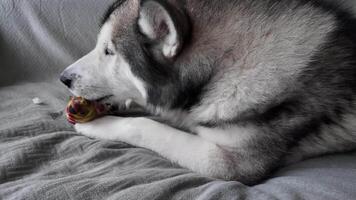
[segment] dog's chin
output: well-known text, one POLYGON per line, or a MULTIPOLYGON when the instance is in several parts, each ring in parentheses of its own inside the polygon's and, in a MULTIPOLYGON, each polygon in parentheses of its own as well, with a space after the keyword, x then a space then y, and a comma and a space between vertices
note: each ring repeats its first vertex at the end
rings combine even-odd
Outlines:
POLYGON ((99 98, 91 99, 88 100, 99 102, 97 103, 108 104, 112 104, 114 103, 113 99, 113 95, 107 95, 99 98))

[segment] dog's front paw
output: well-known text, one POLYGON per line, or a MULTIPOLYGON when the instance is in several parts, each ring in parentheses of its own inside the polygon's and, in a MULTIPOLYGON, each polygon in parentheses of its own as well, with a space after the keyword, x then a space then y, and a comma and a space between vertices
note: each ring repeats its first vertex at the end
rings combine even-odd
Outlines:
POLYGON ((105 116, 107 117, 103 117, 90 122, 84 123, 78 123, 74 125, 75 130, 79 133, 85 135, 89 137, 96 138, 104 138, 104 135, 109 133, 106 132, 111 130, 110 129, 110 128, 115 122, 116 121, 120 119, 117 117, 105 116))
POLYGON ((95 129, 93 125, 93 122, 90 122, 86 123, 78 123, 74 125, 74 127, 76 131, 76 132, 89 137, 95 138, 99 135, 95 129))
POLYGON ((77 124, 74 127, 77 132, 89 137, 94 138, 102 139, 115 140, 125 141, 130 138, 134 136, 140 129, 140 123, 134 123, 140 121, 133 118, 125 118, 110 116, 106 116, 87 123, 77 124))

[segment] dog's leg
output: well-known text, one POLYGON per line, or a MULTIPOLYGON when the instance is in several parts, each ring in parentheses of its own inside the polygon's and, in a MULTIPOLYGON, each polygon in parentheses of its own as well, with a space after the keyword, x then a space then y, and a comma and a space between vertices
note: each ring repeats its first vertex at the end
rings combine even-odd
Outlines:
POLYGON ((146 118, 127 118, 113 117, 107 116, 88 123, 75 125, 75 129, 79 132, 90 137, 104 139, 122 141, 137 146, 149 149, 156 152, 172 161, 196 171, 207 175, 211 174, 215 177, 224 178, 226 172, 219 172, 221 166, 217 166, 211 162, 214 160, 221 158, 221 151, 218 146, 197 136, 172 128, 168 126, 146 118))
MULTIPOLYGON (((133 145, 149 149, 154 151, 174 162, 179 164, 192 170, 208 176, 229 180, 239 180, 247 183, 256 180, 264 175, 264 169, 263 156, 257 154, 264 152, 257 152, 253 150, 247 150, 242 148, 230 146, 223 146, 214 142, 203 138, 198 135, 190 134, 146 118, 126 118, 112 117, 108 116, 85 124, 77 124, 75 127, 77 131, 90 137, 112 140, 122 141, 133 145), (256 156, 250 156, 257 153, 256 156)), ((203 129, 199 131, 209 131, 203 129)))

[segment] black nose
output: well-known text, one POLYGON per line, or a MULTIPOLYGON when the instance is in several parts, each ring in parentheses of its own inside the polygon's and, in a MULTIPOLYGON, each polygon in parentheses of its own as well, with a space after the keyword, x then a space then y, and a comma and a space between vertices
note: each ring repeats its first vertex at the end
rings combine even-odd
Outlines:
POLYGON ((72 78, 64 75, 61 75, 60 80, 61 82, 69 88, 71 87, 72 83, 72 78))

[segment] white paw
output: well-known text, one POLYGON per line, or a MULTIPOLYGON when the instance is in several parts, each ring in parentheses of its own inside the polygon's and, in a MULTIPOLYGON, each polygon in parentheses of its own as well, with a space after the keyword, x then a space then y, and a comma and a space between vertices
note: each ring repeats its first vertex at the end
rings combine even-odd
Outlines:
POLYGON ((80 133, 89 137, 96 138, 105 138, 105 134, 108 134, 105 132, 109 131, 112 126, 115 125, 115 122, 120 121, 121 118, 117 117, 107 116, 100 118, 90 122, 84 123, 79 123, 73 126, 75 127, 76 132, 80 133))
POLYGON ((96 138, 98 134, 94 128, 94 124, 93 126, 92 122, 87 122, 89 123, 78 123, 74 125, 74 127, 77 133, 79 133, 87 136, 90 137, 96 138))
POLYGON ((77 132, 89 137, 93 138, 124 141, 128 140, 141 130, 142 126, 141 122, 135 118, 125 118, 110 116, 106 116, 95 120, 91 122, 80 124, 76 124, 74 127, 77 132))

